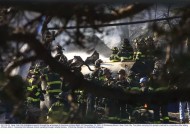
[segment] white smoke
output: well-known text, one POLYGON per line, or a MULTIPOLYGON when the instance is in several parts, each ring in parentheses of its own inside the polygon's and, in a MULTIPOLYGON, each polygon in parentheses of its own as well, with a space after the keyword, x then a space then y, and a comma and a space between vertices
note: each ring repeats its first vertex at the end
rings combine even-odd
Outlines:
MULTIPOLYGON (((99 58, 100 56, 100 59, 104 62, 101 65, 101 67, 110 69, 112 72, 114 77, 115 76, 116 76, 118 71, 121 69, 125 69, 128 74, 129 69, 132 67, 132 66, 134 62, 111 62, 109 59, 109 57, 105 57, 100 54, 99 58), (124 66, 126 65, 129 67, 124 66)), ((85 61, 87 57, 91 56, 91 54, 88 54, 83 52, 79 52, 75 51, 77 52, 72 52, 64 53, 67 57, 69 61, 71 59, 75 57, 73 56, 79 56, 85 61)), ((82 71, 81 71, 84 75, 87 74, 93 73, 87 68, 88 67, 84 65, 83 67, 82 65, 82 71)), ((90 68, 94 70, 94 68, 95 70, 94 65, 90 65, 90 68)))
MULTIPOLYGON (((115 46, 119 46, 119 45, 124 37, 129 38, 130 41, 136 38, 149 32, 148 24, 146 23, 144 24, 140 24, 120 26, 107 27, 103 29, 105 31, 102 33, 95 33, 95 35, 99 37, 104 44, 110 48, 114 47, 115 46)), ((131 21, 147 20, 148 19, 162 18, 165 14, 167 10, 167 7, 158 7, 156 11, 155 12, 155 7, 151 7, 153 8, 148 11, 144 11, 134 16, 133 17, 131 21)), ((123 65, 126 63, 119 63, 121 62, 115 63, 110 63, 109 59, 109 55, 108 57, 104 57, 103 54, 107 52, 107 50, 102 50, 100 54, 100 60, 101 58, 104 62, 101 66, 109 68, 114 71, 118 71, 120 69, 125 67, 123 65)), ((74 56, 80 56, 84 60, 92 54, 86 53, 84 52, 86 51, 81 52, 81 51, 68 52, 66 47, 66 51, 62 51, 67 57, 70 61, 74 56)), ((19 68, 16 68, 12 73, 13 75, 18 74, 20 74, 23 78, 27 78, 26 77, 30 64, 27 64, 19 68)), ((70 39, 68 35, 67 34, 63 34, 62 36, 57 37, 55 41, 53 43, 57 44, 58 43, 63 46, 67 47, 65 42, 69 39, 70 39)), ((55 21, 52 19, 53 21, 48 24, 48 27, 58 26, 62 27, 62 23, 59 20, 55 21)), ((130 22, 129 18, 125 18, 127 19, 120 20, 112 23, 126 22, 130 22)), ((70 50, 75 50, 73 47, 77 48, 76 45, 69 45, 72 46, 70 50)), ((96 45, 96 43, 92 41, 92 45, 96 45)), ((89 72, 87 71, 83 71, 84 73, 89 72)), ((84 67, 84 70, 86 70, 86 67, 84 67)), ((54 53, 51 55, 55 55, 54 53)))

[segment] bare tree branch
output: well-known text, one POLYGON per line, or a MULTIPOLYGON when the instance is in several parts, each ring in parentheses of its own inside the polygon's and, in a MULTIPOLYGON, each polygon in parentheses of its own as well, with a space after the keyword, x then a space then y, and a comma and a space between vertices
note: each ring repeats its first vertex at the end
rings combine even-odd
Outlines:
POLYGON ((43 15, 41 15, 39 16, 28 22, 28 23, 23 26, 23 28, 25 28, 31 25, 37 21, 41 21, 39 20, 41 19, 43 15))
MULTIPOLYGON (((129 22, 117 23, 109 24, 105 24, 95 25, 95 27, 106 27, 115 26, 128 25, 139 24, 152 22, 163 21, 167 20, 178 19, 182 17, 183 16, 171 16, 173 17, 168 17, 155 19, 145 20, 137 21, 129 22)), ((50 30, 63 29, 76 29, 76 26, 69 26, 68 27, 56 28, 52 27, 46 28, 50 30)), ((79 28, 91 28, 94 26, 92 25, 87 26, 89 25, 87 25, 85 26, 79 26, 79 28)))
MULTIPOLYGON (((51 16, 55 16, 67 18, 71 18, 70 17, 75 15, 75 14, 80 12, 81 17, 86 16, 87 16, 88 20, 86 20, 90 25, 92 21, 95 20, 105 23, 106 22, 114 21, 115 20, 122 19, 127 17, 131 17, 136 14, 144 10, 149 8, 153 4, 131 4, 127 6, 123 7, 116 8, 115 11, 115 12, 108 13, 104 12, 105 13, 100 12, 100 13, 93 12, 97 10, 95 8, 99 6, 100 5, 92 4, 88 6, 84 5, 85 6, 78 6, 81 4, 69 4, 71 3, 62 4, 52 3, 52 5, 48 5, 40 4, 35 6, 31 6, 31 4, 26 4, 28 3, 22 4, 19 5, 17 2, 18 8, 25 9, 29 11, 34 11, 39 12, 45 15, 51 16), (116 12, 117 12, 117 14, 115 13, 116 12)), ((15 5, 10 3, 7 5, 12 6, 17 6, 15 5)))
POLYGON ((9 63, 11 64, 4 69, 6 75, 9 76, 10 72, 15 68, 22 65, 27 63, 30 62, 34 61, 38 58, 35 56, 31 56, 33 57, 25 58, 20 60, 14 61, 11 63, 9 63))
POLYGON ((96 19, 102 22, 108 22, 112 21, 117 20, 128 17, 131 17, 136 14, 146 9, 147 9, 153 5, 151 4, 133 4, 125 7, 123 7, 121 9, 121 7, 117 9, 115 9, 117 13, 117 14, 114 12, 110 13, 112 14, 106 14, 102 15, 98 14, 97 16, 94 16, 98 18, 96 19))
POLYGON ((164 103, 172 101, 184 100, 190 100, 190 90, 188 89, 172 90, 170 89, 161 91, 153 92, 150 93, 145 95, 145 94, 137 92, 129 91, 126 92, 120 88, 109 87, 100 85, 94 82, 88 81, 70 71, 69 68, 68 68, 64 66, 60 63, 55 60, 46 50, 41 43, 37 40, 33 34, 27 33, 29 34, 16 34, 9 36, 9 40, 17 41, 28 42, 31 48, 36 52, 37 56, 42 59, 56 72, 62 75, 66 81, 67 81, 74 85, 74 88, 81 89, 85 90, 85 91, 93 93, 95 95, 103 97, 126 101, 128 103, 139 103, 148 102, 146 101, 153 103, 160 103, 164 102, 164 103))

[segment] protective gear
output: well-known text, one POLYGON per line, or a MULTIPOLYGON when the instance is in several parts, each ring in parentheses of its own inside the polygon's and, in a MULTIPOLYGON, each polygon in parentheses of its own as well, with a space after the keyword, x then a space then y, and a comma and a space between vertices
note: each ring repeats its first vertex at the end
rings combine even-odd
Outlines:
POLYGON ((127 44, 127 45, 131 43, 129 41, 126 37, 125 39, 124 37, 123 44, 127 44))
POLYGON ((64 50, 66 50, 59 45, 56 45, 56 49, 57 51, 64 50))
POLYGON ((118 52, 120 50, 116 47, 112 47, 114 48, 110 49, 114 52, 118 52))
POLYGON ((100 59, 99 59, 95 61, 95 66, 96 68, 101 66, 99 65, 104 62, 100 59))
POLYGON ((133 53, 133 60, 137 60, 145 58, 145 55, 143 54, 141 53, 143 52, 137 51, 133 53))
POLYGON ((110 74, 111 74, 111 71, 107 68, 106 67, 103 71, 103 75, 110 74))
POLYGON ((118 74, 126 75, 126 71, 124 69, 120 69, 118 72, 118 74))
POLYGON ((115 62, 119 62, 121 60, 119 56, 116 54, 112 54, 110 57, 110 61, 115 62))
POLYGON ((62 92, 61 88, 62 90, 62 82, 59 75, 55 73, 49 72, 51 73, 49 73, 45 76, 47 83, 47 93, 49 94, 56 95, 60 93, 61 92, 62 92))
POLYGON ((56 101, 58 102, 53 103, 49 110, 48 109, 47 122, 50 123, 60 123, 66 119, 66 118, 69 114, 68 111, 69 113, 69 109, 67 105, 60 101, 56 101))
POLYGON ((129 42, 129 40, 125 38, 121 46, 122 48, 119 50, 118 55, 120 59, 121 62, 125 61, 132 60, 133 56, 133 49, 129 42))
POLYGON ((129 52, 133 52, 133 49, 131 45, 130 46, 130 41, 126 38, 125 37, 122 44, 122 48, 126 48, 129 52))
POLYGON ((112 50, 112 55, 111 53, 110 59, 112 62, 116 62, 120 61, 120 57, 117 55, 119 51, 120 50, 116 47, 114 47, 110 50, 112 50))
POLYGON ((28 95, 27 98, 27 102, 30 103, 34 103, 32 104, 37 103, 34 105, 39 105, 40 100, 44 100, 44 98, 42 92, 40 88, 40 86, 37 80, 37 77, 34 75, 33 74, 31 79, 29 79, 28 83, 29 81, 28 85, 29 85, 27 88, 28 95))
POLYGON ((144 83, 148 82, 148 81, 147 77, 144 77, 140 78, 139 84, 140 83, 144 83))
POLYGON ((57 45, 55 49, 57 53, 55 56, 55 59, 59 62, 66 66, 68 66, 68 61, 67 57, 63 54, 62 50, 66 50, 64 49, 59 45, 57 45))
POLYGON ((57 52, 56 56, 54 57, 58 56, 57 55, 62 56, 63 54, 62 50, 66 50, 59 45, 56 45, 56 48, 55 49, 57 52))
POLYGON ((35 68, 30 70, 29 72, 31 76, 34 75, 38 76, 39 74, 40 76, 40 69, 35 66, 35 68))

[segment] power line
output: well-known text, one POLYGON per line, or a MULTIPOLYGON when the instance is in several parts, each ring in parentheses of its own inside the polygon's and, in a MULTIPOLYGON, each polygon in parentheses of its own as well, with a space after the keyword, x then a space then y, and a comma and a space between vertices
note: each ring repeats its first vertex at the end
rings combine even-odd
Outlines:
POLYGON ((79 27, 75 26, 62 27, 56 28, 58 27, 50 27, 46 29, 51 30, 66 29, 72 29, 81 28, 85 28, 100 27, 107 27, 114 26, 129 25, 137 24, 146 23, 160 21, 169 20, 181 18, 183 16, 174 16, 172 17, 160 18, 156 19, 144 20, 140 21, 126 22, 121 23, 107 24, 93 25, 77 26, 79 27))

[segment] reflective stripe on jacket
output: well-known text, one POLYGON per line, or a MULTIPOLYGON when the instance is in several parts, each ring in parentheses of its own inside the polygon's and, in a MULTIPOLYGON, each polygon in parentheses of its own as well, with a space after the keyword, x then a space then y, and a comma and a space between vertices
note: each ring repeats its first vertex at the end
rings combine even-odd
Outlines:
POLYGON ((46 75, 47 87, 48 85, 47 93, 60 93, 62 90, 61 91, 62 87, 62 82, 59 75, 55 73, 49 73, 46 75))

